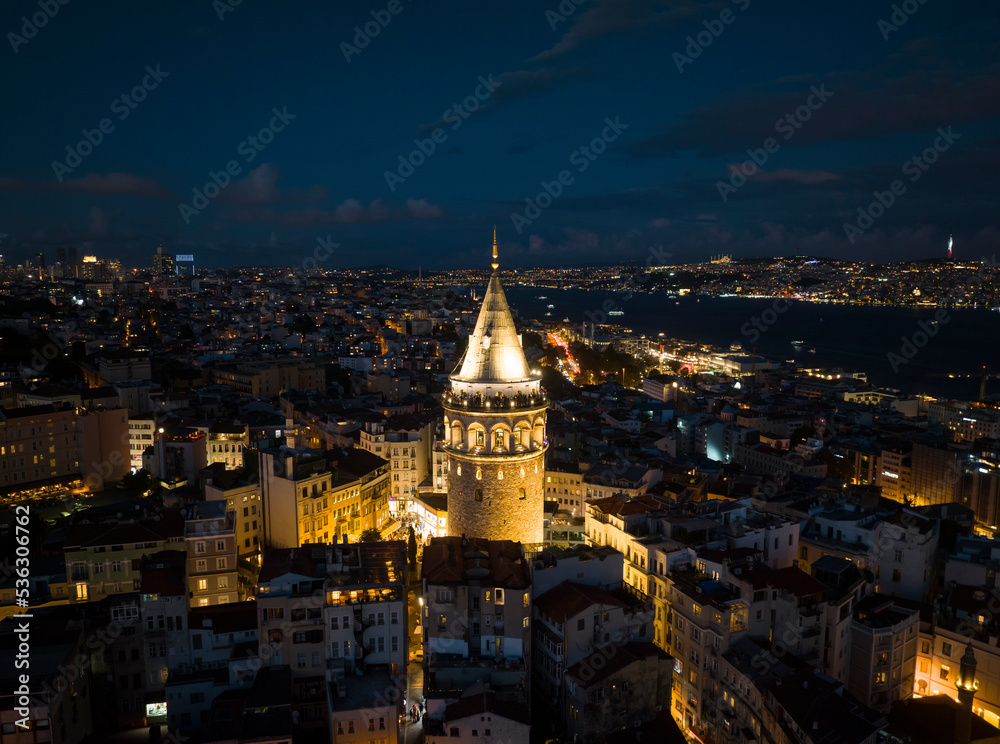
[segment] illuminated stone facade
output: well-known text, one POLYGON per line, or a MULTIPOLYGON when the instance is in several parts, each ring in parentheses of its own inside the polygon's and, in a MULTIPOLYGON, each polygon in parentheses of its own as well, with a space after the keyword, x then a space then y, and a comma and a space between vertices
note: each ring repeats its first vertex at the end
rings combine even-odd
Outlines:
POLYGON ((543 532, 545 427, 547 402, 540 386, 540 375, 530 371, 496 271, 496 242, 494 238, 494 270, 466 354, 451 380, 451 389, 444 397, 445 450, 449 456, 448 479, 448 535, 522 542, 527 550, 543 542, 543 532))

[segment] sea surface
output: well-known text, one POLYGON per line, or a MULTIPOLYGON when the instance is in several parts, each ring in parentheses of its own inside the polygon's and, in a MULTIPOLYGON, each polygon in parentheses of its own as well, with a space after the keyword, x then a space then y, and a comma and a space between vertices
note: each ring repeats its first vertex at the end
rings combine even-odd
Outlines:
MULTIPOLYGON (((725 348, 738 343, 749 353, 755 346, 758 355, 795 360, 800 366, 838 367, 848 371, 865 371, 874 385, 942 397, 978 399, 983 366, 991 373, 1000 373, 1000 312, 983 309, 946 309, 939 323, 933 323, 938 307, 910 308, 831 304, 789 300, 783 312, 775 312, 775 300, 700 296, 677 297, 660 293, 627 294, 596 290, 508 287, 504 289, 511 307, 525 318, 560 321, 566 318, 578 326, 590 318, 601 322, 606 307, 622 310, 624 314, 603 319, 652 338, 663 336, 707 343, 725 348), (924 344, 906 349, 913 357, 904 356, 904 339, 924 344), (762 331, 751 325, 755 317, 768 328, 762 331), (895 370, 888 354, 899 355, 895 370), (792 340, 804 341, 803 345, 793 347, 792 340), (967 376, 949 378, 949 374, 967 376)), ((986 395, 1000 394, 1000 377, 987 379, 986 395)), ((485 287, 476 287, 481 298, 485 287)))

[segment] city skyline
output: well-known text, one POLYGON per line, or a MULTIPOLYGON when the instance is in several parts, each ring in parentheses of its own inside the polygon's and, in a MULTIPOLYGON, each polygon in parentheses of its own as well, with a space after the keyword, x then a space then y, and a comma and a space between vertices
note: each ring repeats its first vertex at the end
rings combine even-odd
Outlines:
POLYGON ((513 268, 643 259, 650 246, 661 246, 683 263, 711 257, 803 254, 888 261, 941 256, 952 233, 961 258, 994 254, 998 232, 991 176, 997 162, 997 11, 987 8, 971 19, 934 3, 879 7, 852 1, 829 16, 814 8, 772 9, 750 2, 618 3, 489 4, 473 12, 454 2, 427 8, 401 1, 339 11, 312 4, 294 11, 226 2, 147 8, 114 3, 89 18, 70 3, 43 17, 37 3, 20 3, 3 16, 10 59, 2 74, 13 103, 3 120, 8 139, 20 143, 1 168, 0 251, 12 262, 62 247, 142 266, 160 242, 180 254, 196 254, 202 267, 299 264, 323 241, 340 244, 323 263, 329 269, 385 263, 407 269, 478 265, 481 224, 497 224, 501 249, 513 268), (81 61, 69 70, 59 61, 64 55, 81 61))

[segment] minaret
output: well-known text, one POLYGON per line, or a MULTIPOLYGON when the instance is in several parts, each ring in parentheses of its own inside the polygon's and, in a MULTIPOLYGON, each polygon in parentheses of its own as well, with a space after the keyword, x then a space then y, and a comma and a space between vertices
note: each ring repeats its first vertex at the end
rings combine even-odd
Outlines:
POLYGON ((955 727, 955 744, 969 744, 971 737, 971 732, 974 698, 979 687, 979 681, 975 678, 977 664, 971 640, 967 645, 963 656, 960 661, 960 669, 958 678, 956 682, 960 709, 956 712, 955 727))
POLYGON ((466 353, 450 377, 451 385, 442 402, 445 412, 445 449, 449 456, 448 535, 521 541, 529 553, 543 543, 544 457, 547 446, 545 435, 547 401, 540 386, 540 376, 530 371, 498 274, 499 263, 494 229, 492 273, 466 353))

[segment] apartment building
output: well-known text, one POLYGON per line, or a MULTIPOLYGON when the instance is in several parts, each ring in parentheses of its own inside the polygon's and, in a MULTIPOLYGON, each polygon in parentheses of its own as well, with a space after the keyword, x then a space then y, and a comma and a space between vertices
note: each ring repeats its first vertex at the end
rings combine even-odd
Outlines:
POLYGON ((131 458, 129 448, 128 413, 126 409, 117 407, 97 410, 79 411, 77 417, 77 427, 80 449, 80 471, 86 486, 92 490, 102 490, 107 482, 120 481, 131 469, 131 458))
POLYGON ((306 359, 288 359, 277 361, 268 360, 240 362, 236 363, 224 362, 214 365, 210 371, 210 381, 214 383, 228 385, 236 391, 248 396, 270 398, 290 390, 326 390, 325 366, 306 359))
POLYGON ((526 664, 531 654, 531 571, 521 545, 516 542, 449 536, 433 538, 423 551, 422 576, 424 648, 425 656, 425 695, 428 700, 428 716, 440 720, 450 698, 449 694, 433 695, 432 691, 462 691, 481 681, 503 697, 525 705, 531 688, 526 664))
POLYGON ((698 727, 708 720, 708 711, 717 705, 719 698, 719 659, 732 643, 746 635, 749 627, 749 604, 732 587, 695 570, 675 570, 668 577, 668 598, 670 609, 667 628, 668 642, 665 650, 673 657, 675 676, 672 692, 672 714, 682 728, 698 727))
POLYGON ((783 450, 779 450, 766 444, 737 444, 734 448, 733 461, 744 466, 753 473, 787 476, 793 474, 809 478, 822 478, 826 476, 827 468, 826 463, 815 463, 807 460, 800 455, 783 450))
POLYGON ((80 448, 77 434, 76 409, 69 403, 54 403, 13 409, 0 409, 0 486, 5 487, 23 487, 57 478, 71 478, 80 473, 80 448))
POLYGON ((329 660, 340 660, 345 670, 350 673, 374 666, 399 674, 407 660, 407 642, 405 588, 406 557, 405 542, 389 542, 327 545, 307 544, 297 548, 266 550, 258 584, 261 637, 268 643, 273 664, 288 664, 293 670, 293 677, 324 676, 329 660))
POLYGON ((622 590, 620 583, 614 594, 594 586, 566 581, 535 597, 533 616, 533 672, 538 682, 537 691, 552 700, 553 704, 560 705, 564 694, 563 675, 566 669, 593 654, 614 644, 648 641, 652 638, 652 608, 640 597, 622 590))
POLYGON ((388 510, 389 467, 384 459, 360 449, 322 452, 314 449, 261 449, 259 467, 264 514, 264 544, 270 547, 290 547, 312 542, 340 542, 345 535, 356 540, 365 529, 389 530, 394 525, 388 510))
POLYGON ((151 412, 130 414, 128 420, 129 442, 129 450, 131 466, 137 469, 143 469, 143 456, 147 449, 155 446, 157 424, 155 415, 151 412))
POLYGON ((219 462, 229 469, 236 469, 244 466, 244 454, 250 445, 248 425, 235 422, 215 422, 208 428, 206 445, 208 449, 208 466, 219 462))
POLYGON ((870 586, 865 576, 856 564, 846 559, 833 556, 825 556, 811 565, 811 576, 828 587, 821 609, 822 639, 822 651, 816 666, 826 674, 844 684, 848 681, 851 649, 853 614, 855 608, 869 594, 870 586))
POLYGON ((544 487, 545 500, 558 503, 558 509, 576 517, 586 517, 583 473, 577 468, 571 465, 551 462, 545 470, 544 487))
POLYGON ((221 464, 202 472, 205 501, 221 501, 225 503, 227 510, 233 513, 237 558, 259 566, 262 543, 263 515, 260 483, 255 479, 249 479, 237 473, 224 469, 221 464))
POLYGON ((567 734, 575 741, 591 744, 608 741, 610 736, 639 729, 645 724, 664 716, 656 741, 667 741, 672 733, 678 742, 683 740, 669 716, 673 678, 673 661, 670 656, 650 643, 624 642, 595 652, 567 668, 565 676, 565 695, 561 707, 567 734))
POLYGON ((495 693, 483 689, 483 692, 473 691, 447 706, 440 719, 427 719, 425 738, 426 744, 479 744, 484 741, 527 742, 530 738, 531 719, 525 707, 504 700, 495 693))
POLYGON ((246 689, 251 686, 262 659, 258 649, 257 604, 254 600, 228 604, 197 607, 190 610, 187 620, 187 644, 191 654, 177 659, 168 656, 168 676, 164 689, 170 731, 189 737, 195 730, 209 726, 211 705, 219 695, 235 689, 246 689))
POLYGON ((62 608, 35 610, 31 625, 31 665, 24 671, 15 665, 19 642, 15 622, 0 623, 0 744, 74 744, 88 738, 93 732, 92 698, 94 694, 91 685, 97 672, 90 665, 78 666, 80 657, 89 658, 88 635, 82 623, 72 621, 62 608), (18 726, 23 715, 15 709, 24 706, 17 692, 23 675, 29 675, 28 687, 32 692, 28 700, 28 730, 18 726), (76 669, 77 675, 68 675, 63 670, 76 669))
POLYGON ((799 536, 799 566, 808 571, 812 561, 828 555, 847 559, 875 574, 874 591, 906 599, 919 600, 924 598, 938 544, 939 530, 937 522, 910 509, 880 510, 838 500, 826 504, 811 512, 810 517, 799 536))
POLYGON ((861 601, 855 608, 851 631, 851 650, 847 689, 853 696, 866 705, 886 713, 893 703, 911 697, 914 690, 919 627, 919 612, 896 605, 891 599, 872 596, 861 601))
POLYGON ((415 415, 392 417, 385 425, 386 459, 390 461, 391 489, 389 496, 389 511, 395 516, 407 512, 421 485, 427 481, 430 473, 431 455, 434 445, 434 433, 436 419, 421 418, 415 415))
POLYGON ((115 516, 114 521, 94 523, 80 520, 69 528, 63 547, 66 563, 67 580, 70 590, 69 603, 97 601, 112 594, 139 591, 141 580, 141 559, 165 549, 184 550, 184 521, 178 510, 166 509, 154 515, 129 515, 115 516))
POLYGON ((224 501, 196 502, 188 507, 185 522, 185 539, 187 559, 187 580, 189 607, 201 607, 241 601, 237 561, 235 521, 235 516, 224 501))
POLYGON ((702 728, 711 731, 712 740, 721 744, 743 744, 747 742, 772 742, 776 744, 873 744, 884 740, 879 737, 886 721, 880 714, 854 701, 845 694, 841 683, 817 672, 812 667, 777 644, 742 637, 722 656, 720 682, 721 693, 719 707, 702 728))
POLYGON ((168 663, 174 666, 191 663, 189 639, 187 631, 188 609, 187 585, 185 574, 187 559, 186 552, 178 551, 161 551, 145 557, 141 563, 140 622, 143 637, 145 662, 146 715, 149 723, 166 723, 166 707, 165 686, 169 671, 168 663))
POLYGON ((404 684, 408 650, 406 594, 406 550, 404 541, 330 545, 309 544, 295 548, 269 549, 265 554, 258 586, 259 622, 263 661, 268 665, 290 667, 296 691, 294 709, 299 724, 310 729, 326 723, 340 741, 370 741, 369 732, 377 732, 376 737, 396 741, 399 715, 402 711, 402 695, 392 696, 388 691, 404 684))

